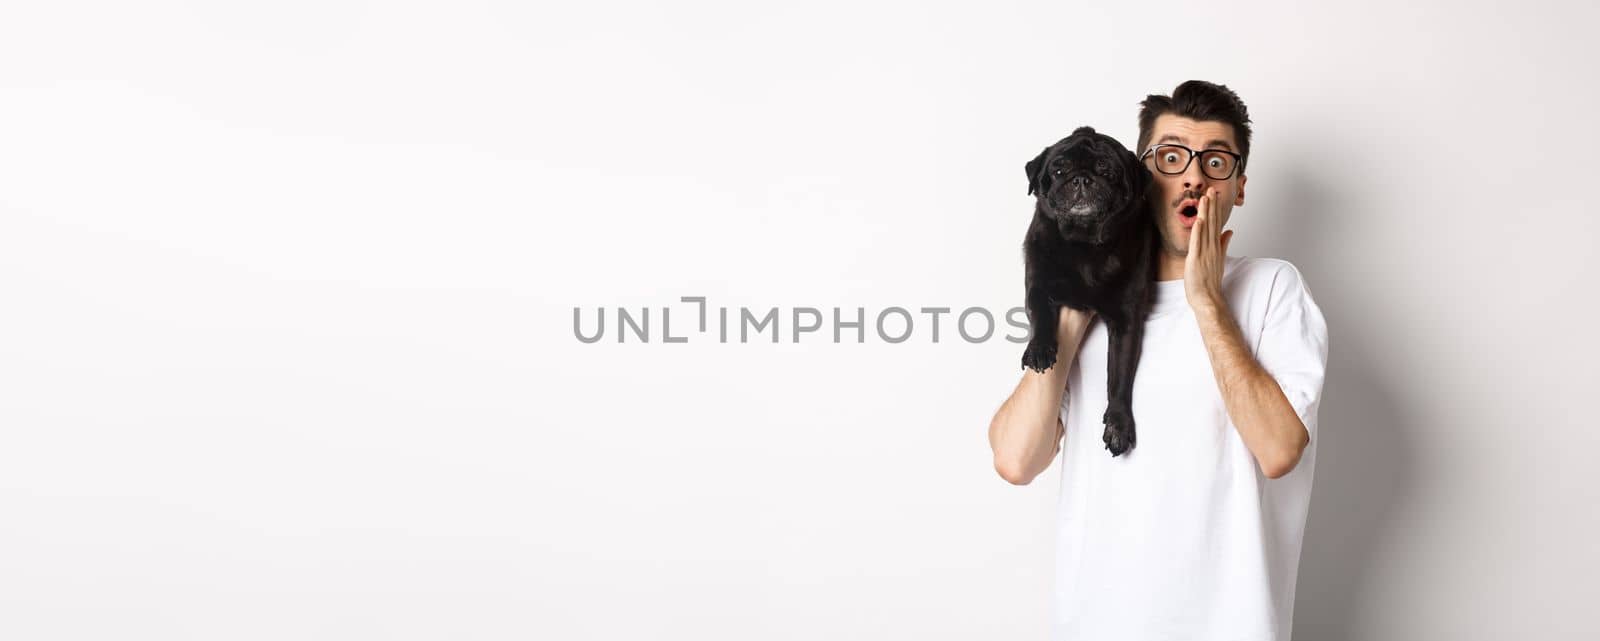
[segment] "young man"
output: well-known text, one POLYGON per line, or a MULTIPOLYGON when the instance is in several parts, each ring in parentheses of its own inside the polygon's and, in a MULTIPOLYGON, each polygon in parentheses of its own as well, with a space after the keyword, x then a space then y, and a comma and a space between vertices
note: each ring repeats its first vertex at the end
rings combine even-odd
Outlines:
POLYGON ((1160 231, 1159 268, 1134 388, 1137 445, 1116 458, 1103 448, 1101 419, 1106 407, 1108 333, 1092 314, 1063 309, 1057 363, 1042 373, 1024 370, 1019 386, 996 413, 989 432, 997 472, 1012 484, 1027 484, 1062 454, 1052 640, 1286 641, 1290 638, 1297 571, 1315 461, 1317 418, 1327 359, 1327 328, 1300 272, 1287 260, 1226 255, 1233 231, 1223 231, 1235 206, 1243 206, 1251 133, 1245 104, 1226 86, 1192 80, 1178 86, 1170 96, 1152 95, 1142 102, 1137 150, 1153 175, 1152 216, 1160 231))

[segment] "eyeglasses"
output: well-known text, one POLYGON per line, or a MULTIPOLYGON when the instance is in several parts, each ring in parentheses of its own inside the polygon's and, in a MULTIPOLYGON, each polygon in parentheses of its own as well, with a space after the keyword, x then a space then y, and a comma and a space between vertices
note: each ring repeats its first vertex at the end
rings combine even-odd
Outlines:
POLYGON ((1167 175, 1178 175, 1184 173, 1197 155, 1200 159, 1202 172, 1208 177, 1215 180, 1226 180, 1232 176, 1242 156, 1233 152, 1217 149, 1210 149, 1197 152, 1183 145, 1171 144, 1160 144, 1149 147, 1140 158, 1141 161, 1154 153, 1156 170, 1167 175))

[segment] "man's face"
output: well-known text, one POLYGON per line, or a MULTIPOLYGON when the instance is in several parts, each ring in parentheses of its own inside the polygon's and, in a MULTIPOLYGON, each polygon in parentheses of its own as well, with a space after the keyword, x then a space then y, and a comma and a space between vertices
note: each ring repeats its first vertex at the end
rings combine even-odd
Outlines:
MULTIPOLYGON (((1198 207, 1198 199, 1211 189, 1217 190, 1218 218, 1215 222, 1218 233, 1224 232, 1233 207, 1243 205, 1246 178, 1236 168, 1228 178, 1220 180, 1207 175, 1202 168, 1202 157, 1195 157, 1179 175, 1167 175, 1157 170, 1158 154, 1152 153, 1142 159, 1153 175, 1151 205, 1163 242, 1163 252, 1172 257, 1186 257, 1189 246, 1189 235, 1195 218, 1182 215, 1182 211, 1190 206, 1198 207)), ((1182 145, 1198 152, 1217 149, 1239 153, 1232 126, 1222 122, 1197 120, 1164 113, 1155 120, 1147 147, 1160 144, 1182 145)), ((1175 155, 1167 157, 1181 166, 1184 159, 1175 155)), ((1176 150, 1179 155, 1187 156, 1187 152, 1176 150)), ((1138 150, 1142 156, 1146 150, 1138 150)))

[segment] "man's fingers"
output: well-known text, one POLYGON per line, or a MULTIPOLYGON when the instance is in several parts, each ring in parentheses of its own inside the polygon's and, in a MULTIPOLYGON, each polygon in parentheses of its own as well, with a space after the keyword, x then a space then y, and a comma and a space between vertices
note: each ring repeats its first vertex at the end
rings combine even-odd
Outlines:
POLYGON ((1206 198, 1207 207, 1206 208, 1208 225, 1204 237, 1208 252, 1216 246, 1218 230, 1213 224, 1218 208, 1217 193, 1215 189, 1209 189, 1206 198))
POLYGON ((1186 263, 1192 265, 1198 250, 1198 239, 1203 229, 1204 220, 1203 207, 1197 214, 1196 219, 1190 230, 1186 263))

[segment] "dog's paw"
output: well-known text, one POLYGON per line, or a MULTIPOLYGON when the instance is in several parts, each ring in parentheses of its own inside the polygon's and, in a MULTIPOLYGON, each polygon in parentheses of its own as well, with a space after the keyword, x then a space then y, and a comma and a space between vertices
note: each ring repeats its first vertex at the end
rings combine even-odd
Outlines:
POLYGON ((1057 346, 1052 342, 1030 342, 1022 358, 1023 367, 1042 372, 1055 364, 1057 353, 1057 346))
POLYGON ((1133 448, 1136 444, 1136 435, 1134 419, 1131 413, 1122 407, 1110 406, 1106 411, 1103 417, 1105 428, 1103 434, 1103 441, 1113 457, 1120 455, 1133 448))

